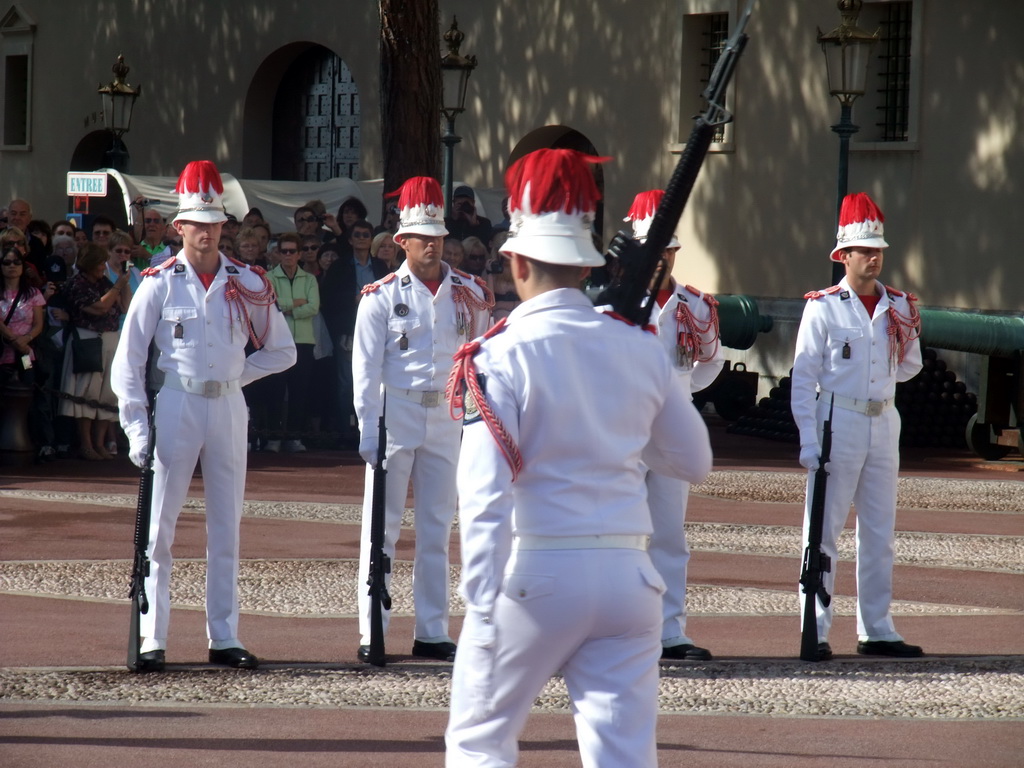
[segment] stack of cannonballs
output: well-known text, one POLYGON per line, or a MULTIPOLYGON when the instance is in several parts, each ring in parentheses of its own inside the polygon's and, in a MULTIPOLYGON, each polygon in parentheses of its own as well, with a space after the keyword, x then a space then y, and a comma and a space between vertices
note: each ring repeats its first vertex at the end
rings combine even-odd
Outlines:
POLYGON ((936 353, 933 348, 925 348, 922 353, 923 359, 923 369, 913 378, 896 386, 896 405, 900 412, 902 423, 900 445, 920 447, 966 448, 966 427, 969 420, 977 411, 977 398, 975 394, 967 392, 966 386, 936 353))
MULTIPOLYGON (((913 378, 896 386, 896 404, 902 419, 901 445, 919 447, 966 448, 966 425, 977 409, 977 399, 937 355, 934 349, 926 348, 922 351, 923 369, 913 378)), ((727 432, 783 442, 799 443, 799 435, 790 410, 791 377, 787 375, 763 398, 737 421, 727 427, 727 432)))
POLYGON ((772 388, 768 397, 763 397, 739 419, 727 427, 727 432, 737 434, 746 435, 783 442, 799 443, 799 434, 790 409, 791 376, 781 378, 778 386, 772 388))

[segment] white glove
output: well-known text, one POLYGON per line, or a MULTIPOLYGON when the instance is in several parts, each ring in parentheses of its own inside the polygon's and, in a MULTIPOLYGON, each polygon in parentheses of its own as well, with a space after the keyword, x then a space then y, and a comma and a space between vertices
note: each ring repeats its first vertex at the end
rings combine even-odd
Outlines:
POLYGON ((799 462, 801 465, 810 471, 815 471, 819 468, 820 458, 820 449, 817 443, 809 443, 801 446, 799 462))
POLYGON ((148 435, 140 435, 139 437, 129 437, 129 457, 133 464, 140 469, 144 467, 148 451, 148 435))
POLYGON ((368 465, 375 466, 378 458, 379 440, 377 436, 362 437, 359 444, 359 454, 368 465))

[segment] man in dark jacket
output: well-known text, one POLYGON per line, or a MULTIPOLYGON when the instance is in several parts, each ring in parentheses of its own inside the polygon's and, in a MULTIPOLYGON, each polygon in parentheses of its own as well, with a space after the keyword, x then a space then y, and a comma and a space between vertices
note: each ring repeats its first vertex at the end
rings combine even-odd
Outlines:
POLYGON ((341 447, 354 448, 358 446, 359 434, 354 419, 352 369, 352 347, 357 307, 363 286, 372 283, 388 274, 389 269, 385 262, 370 255, 373 227, 368 221, 361 220, 350 227, 348 242, 352 250, 352 257, 342 256, 328 271, 320 286, 321 312, 331 338, 338 382, 339 411, 341 418, 341 447))

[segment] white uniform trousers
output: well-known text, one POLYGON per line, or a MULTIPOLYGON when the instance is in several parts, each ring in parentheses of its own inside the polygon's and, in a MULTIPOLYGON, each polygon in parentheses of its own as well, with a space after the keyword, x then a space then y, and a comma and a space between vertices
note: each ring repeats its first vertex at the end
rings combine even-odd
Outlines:
MULTIPOLYGON (((890 610, 893 579, 895 510, 899 461, 898 446, 901 424, 898 412, 893 407, 874 417, 836 407, 834 411, 832 426, 832 446, 827 487, 821 550, 832 559, 832 570, 823 577, 828 594, 833 595, 838 559, 837 540, 849 515, 852 502, 856 510, 857 632, 861 640, 892 641, 903 639, 895 630, 890 610)), ((832 606, 825 608, 816 600, 819 642, 827 641, 833 617, 832 606)), ((803 530, 804 542, 807 541, 814 474, 809 472, 803 530)), ((828 415, 829 401, 820 399, 817 408, 820 441, 822 423, 828 415)), ((804 605, 804 596, 801 590, 801 613, 804 605)))
MULTIPOLYGON (((448 641, 450 581, 449 564, 449 539, 457 504, 456 474, 462 427, 461 422, 451 420, 446 401, 432 408, 390 395, 386 403, 387 438, 385 536, 384 551, 393 562, 411 477, 414 497, 415 549, 413 571, 413 595, 415 615, 415 639, 428 642, 448 641)), ((365 582, 369 572, 370 537, 373 479, 372 467, 367 465, 357 586, 361 644, 368 645, 370 640, 370 602, 365 582)), ((383 611, 385 633, 389 622, 389 611, 383 611)))
POLYGON ((624 549, 513 551, 490 624, 476 611, 467 612, 453 669, 451 711, 446 737, 446 768, 515 766, 518 759, 518 739, 534 701, 551 676, 561 671, 572 702, 582 762, 584 768, 645 768, 657 765, 656 727, 659 677, 661 596, 665 586, 645 551, 624 549))
POLYGON ((140 635, 151 640, 143 646, 143 651, 166 647, 170 606, 171 549, 178 517, 186 498, 197 460, 201 462, 206 507, 207 555, 206 605, 207 631, 212 647, 237 647, 238 607, 237 582, 239 559, 239 532, 247 463, 246 447, 247 409, 241 391, 214 399, 166 388, 157 395, 153 498, 149 546, 151 568, 146 587, 151 609, 141 616, 140 635))
POLYGON ((663 644, 671 646, 694 643, 686 633, 687 612, 686 607, 687 570, 690 553, 684 524, 689 491, 689 482, 649 472, 646 477, 648 501, 653 527, 648 550, 651 560, 666 584, 662 608, 663 618, 661 636, 663 644))

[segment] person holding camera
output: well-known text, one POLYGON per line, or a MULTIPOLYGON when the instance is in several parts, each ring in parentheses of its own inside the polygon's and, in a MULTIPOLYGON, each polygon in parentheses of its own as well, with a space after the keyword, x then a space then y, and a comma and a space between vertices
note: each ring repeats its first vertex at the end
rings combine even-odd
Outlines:
POLYGON ((479 238, 482 242, 489 242, 493 228, 490 220, 477 214, 474 191, 470 186, 462 185, 455 188, 452 195, 452 211, 451 216, 445 218, 445 225, 450 235, 461 241, 472 236, 479 238))

